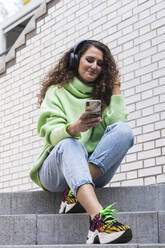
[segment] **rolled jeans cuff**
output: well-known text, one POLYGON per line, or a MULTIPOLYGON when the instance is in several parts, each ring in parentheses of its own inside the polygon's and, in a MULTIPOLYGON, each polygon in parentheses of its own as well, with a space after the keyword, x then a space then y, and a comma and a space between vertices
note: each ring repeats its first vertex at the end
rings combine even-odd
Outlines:
POLYGON ((89 158, 88 163, 92 163, 99 167, 103 175, 105 173, 105 169, 103 163, 96 159, 90 159, 89 158))

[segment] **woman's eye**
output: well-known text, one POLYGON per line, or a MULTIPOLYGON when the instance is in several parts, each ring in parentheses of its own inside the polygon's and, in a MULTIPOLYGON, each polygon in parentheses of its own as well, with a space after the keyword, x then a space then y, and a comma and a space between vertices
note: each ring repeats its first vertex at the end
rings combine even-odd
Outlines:
MULTIPOLYGON (((88 63, 92 63, 96 61, 95 60, 91 58, 86 58, 86 59, 88 63)), ((102 61, 97 61, 97 65, 100 67, 102 67, 103 63, 102 61)))
POLYGON ((92 63, 94 61, 91 59, 87 58, 87 60, 86 58, 87 62, 92 63))
POLYGON ((101 67, 103 66, 103 63, 102 62, 98 62, 97 65, 101 67))

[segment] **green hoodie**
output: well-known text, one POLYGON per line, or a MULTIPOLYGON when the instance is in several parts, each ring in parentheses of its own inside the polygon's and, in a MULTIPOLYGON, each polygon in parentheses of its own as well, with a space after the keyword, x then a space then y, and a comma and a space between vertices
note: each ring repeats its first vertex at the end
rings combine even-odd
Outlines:
MULTIPOLYGON (((76 77, 67 84, 64 87, 60 88, 56 85, 50 86, 47 91, 44 99, 41 105, 40 112, 40 117, 39 117, 37 130, 40 136, 44 138, 45 144, 41 153, 38 158, 35 165, 30 172, 30 177, 35 183, 41 187, 40 181, 38 175, 38 170, 55 145, 60 141, 65 138, 72 137, 66 130, 69 125, 77 120, 81 114, 85 111, 85 102, 87 99, 91 99, 92 87, 84 84, 76 77)), ((79 133, 75 138, 79 140, 86 148, 89 153, 93 151, 102 137, 107 126, 117 122, 125 122, 127 119, 127 114, 124 102, 122 95, 112 95, 110 104, 105 110, 102 115, 102 122, 95 127, 89 129, 88 131, 79 133)))

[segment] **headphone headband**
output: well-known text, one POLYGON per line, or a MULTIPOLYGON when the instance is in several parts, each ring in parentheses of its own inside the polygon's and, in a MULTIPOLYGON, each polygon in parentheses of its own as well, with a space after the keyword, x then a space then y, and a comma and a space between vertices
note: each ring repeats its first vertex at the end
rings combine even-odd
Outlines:
POLYGON ((76 54, 77 51, 79 46, 83 43, 87 41, 88 40, 82 40, 78 42, 77 42, 74 47, 73 53, 76 54))

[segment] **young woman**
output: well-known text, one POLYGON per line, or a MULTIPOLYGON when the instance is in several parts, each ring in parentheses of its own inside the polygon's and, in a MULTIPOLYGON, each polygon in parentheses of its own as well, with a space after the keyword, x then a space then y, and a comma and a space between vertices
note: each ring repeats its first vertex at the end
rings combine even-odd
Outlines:
POLYGON ((132 232, 130 227, 119 222, 112 215, 116 210, 111 209, 113 204, 105 208, 101 205, 96 196, 94 189, 96 187, 104 187, 112 178, 128 150, 133 144, 133 134, 130 128, 126 122, 127 116, 123 98, 120 91, 119 73, 114 59, 108 47, 100 42, 92 40, 83 40, 78 43, 63 56, 55 68, 50 71, 42 83, 42 87, 39 97, 39 102, 41 106, 41 112, 38 124, 38 132, 45 141, 45 146, 30 174, 32 180, 44 189, 53 192, 59 192, 64 191, 63 199, 60 208, 59 213, 63 213, 74 212, 80 204, 90 216, 90 225, 87 240, 87 244, 98 243, 121 243, 130 241, 132 238, 132 232), (85 111, 85 102, 90 99, 96 99, 101 100, 101 116, 97 117, 90 117, 91 111, 85 111))

